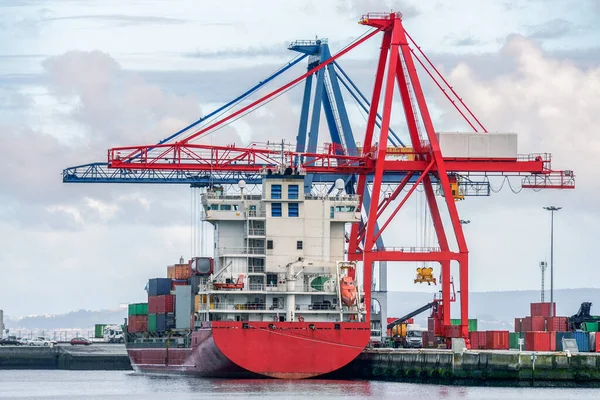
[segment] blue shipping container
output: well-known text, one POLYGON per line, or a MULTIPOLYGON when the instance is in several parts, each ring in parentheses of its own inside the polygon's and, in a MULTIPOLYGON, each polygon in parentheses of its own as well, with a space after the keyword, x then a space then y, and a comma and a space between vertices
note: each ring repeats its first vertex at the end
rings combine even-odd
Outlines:
POLYGON ((172 313, 159 313, 161 314, 156 314, 156 331, 159 332, 163 332, 171 329, 175 327, 175 321, 174 314, 172 313))
POLYGON ((589 339, 588 332, 578 331, 574 331, 576 332, 572 332, 572 337, 576 340, 579 352, 589 352, 589 339))
POLYGON ((166 295, 170 294, 172 282, 171 278, 155 278, 149 280, 148 289, 148 296, 155 296, 166 295))

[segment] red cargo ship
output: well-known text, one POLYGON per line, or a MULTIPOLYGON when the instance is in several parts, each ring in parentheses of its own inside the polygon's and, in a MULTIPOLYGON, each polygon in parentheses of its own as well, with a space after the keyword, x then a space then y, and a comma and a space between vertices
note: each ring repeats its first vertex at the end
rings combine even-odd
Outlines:
POLYGON ((170 274, 177 269, 179 281, 187 277, 186 284, 174 285, 170 278, 153 279, 148 285, 149 307, 147 331, 128 327, 126 346, 133 368, 139 372, 186 374, 211 377, 268 377, 288 379, 308 378, 335 371, 355 359, 369 342, 371 332, 368 314, 364 307, 363 292, 355 264, 344 260, 345 241, 344 237, 345 225, 359 220, 357 196, 351 195, 305 196, 298 192, 304 187, 304 175, 283 175, 271 174, 263 177, 263 195, 226 195, 218 188, 209 189, 202 197, 206 221, 214 226, 214 257, 192 259, 186 274, 180 265, 169 267, 170 274), (158 306, 174 296, 174 310, 158 306))

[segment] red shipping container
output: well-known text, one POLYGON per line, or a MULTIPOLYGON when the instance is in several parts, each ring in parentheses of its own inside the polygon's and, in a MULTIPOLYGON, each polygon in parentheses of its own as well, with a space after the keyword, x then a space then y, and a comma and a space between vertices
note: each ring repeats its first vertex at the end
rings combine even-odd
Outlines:
POLYGON ((387 317, 387 324, 389 324, 398 319, 397 317, 387 317))
POLYGON ((556 351, 556 332, 552 331, 554 332, 548 332, 550 336, 550 340, 549 338, 550 344, 550 351, 556 351))
POLYGON ((148 313, 150 314, 154 314, 159 313, 158 308, 158 303, 159 301, 158 296, 149 296, 148 299, 148 313))
POLYGON ((471 331, 473 332, 469 332, 469 337, 471 348, 472 349, 477 350, 481 349, 485 349, 486 343, 486 332, 484 331, 471 331))
POLYGON ((497 350, 509 350, 509 331, 486 331, 486 349, 497 350))
POLYGON ((156 296, 157 300, 157 309, 156 313, 170 313, 174 312, 174 296, 172 295, 162 295, 160 296, 156 296))
POLYGON ((540 316, 532 316, 531 319, 531 331, 546 331, 545 327, 545 323, 546 317, 540 316))
POLYGON ((130 316, 128 322, 128 331, 133 333, 138 332, 146 332, 147 330, 148 319, 147 315, 139 315, 135 316, 130 316))
POLYGON ((532 320, 530 316, 523 318, 522 325, 522 332, 527 332, 532 331, 532 320))
POLYGON ((530 351, 550 351, 553 347, 550 342, 555 334, 551 332, 526 332, 525 341, 525 350, 530 351))
POLYGON ((428 319, 428 332, 434 332, 435 327, 434 318, 430 317, 428 319))
POLYGON ((517 333, 526 331, 527 324, 526 323, 525 318, 515 318, 514 332, 518 332, 517 333))
MULTIPOLYGON (((391 324, 390 323, 397 320, 399 318, 397 317, 387 317, 387 324, 391 324)), ((407 320, 404 322, 407 324, 414 324, 414 318, 411 318, 407 320)))
POLYGON ((414 324, 414 318, 410 318, 405 322, 408 324, 414 324))
POLYGON ((558 332, 562 332, 567 331, 567 317, 546 317, 546 329, 547 331, 558 332))
POLYGON ((462 337, 461 328, 460 326, 446 326, 445 329, 444 336, 448 338, 460 338, 462 337))
MULTIPOLYGON (((542 303, 531 303, 530 306, 530 312, 531 316, 539 316, 546 317, 550 316, 551 307, 549 302, 546 302, 542 303)), ((551 315, 556 315, 556 303, 552 303, 553 307, 553 314, 551 315)))
POLYGON ((600 354, 600 336, 597 332, 596 335, 595 352, 599 352, 600 354))

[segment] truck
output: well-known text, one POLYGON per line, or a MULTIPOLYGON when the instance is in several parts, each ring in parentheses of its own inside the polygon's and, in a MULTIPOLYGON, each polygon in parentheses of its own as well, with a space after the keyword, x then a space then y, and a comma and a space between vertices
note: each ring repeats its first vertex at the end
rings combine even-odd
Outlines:
POLYGON ((419 324, 409 323, 402 323, 394 326, 391 330, 391 339, 394 347, 396 348, 400 347, 409 348, 419 348, 423 347, 422 337, 422 333, 425 329, 421 328, 419 324))
POLYGON ((109 343, 124 343, 124 336, 123 331, 121 325, 106 325, 103 330, 103 341, 109 343))

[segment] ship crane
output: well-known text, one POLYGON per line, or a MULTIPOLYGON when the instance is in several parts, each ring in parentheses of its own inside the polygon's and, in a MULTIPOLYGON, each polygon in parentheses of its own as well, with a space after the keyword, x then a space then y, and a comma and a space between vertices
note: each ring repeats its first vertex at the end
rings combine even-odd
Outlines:
POLYGON ((574 175, 572 171, 551 170, 550 154, 513 155, 498 157, 473 157, 442 153, 440 141, 444 138, 435 131, 416 68, 415 60, 421 65, 476 133, 492 136, 450 86, 404 29, 401 12, 365 14, 358 23, 373 29, 351 44, 295 79, 262 97, 176 142, 141 146, 117 147, 108 150, 108 168, 136 171, 232 172, 257 173, 281 169, 302 170, 314 175, 357 175, 356 189, 361 201, 360 210, 365 217, 364 223, 352 223, 348 244, 348 260, 363 263, 364 305, 367 325, 371 310, 372 268, 373 262, 432 262, 441 264, 441 297, 435 309, 436 335, 448 338, 457 335, 450 325, 451 282, 450 267, 452 261, 458 262, 459 269, 461 325, 458 336, 468 338, 468 306, 469 292, 468 269, 468 250, 452 191, 454 176, 477 177, 501 176, 522 178, 524 188, 545 189, 574 189, 574 175), (383 36, 365 133, 360 153, 343 152, 333 144, 321 149, 311 146, 307 149, 276 149, 256 142, 246 147, 226 146, 211 146, 193 143, 195 139, 251 111, 337 60, 380 32, 383 36), (434 247, 401 247, 382 246, 377 243, 419 185, 423 187, 438 246, 434 247), (391 114, 394 91, 398 87, 410 138, 409 157, 398 157, 389 151, 391 114), (436 182, 444 199, 451 229, 444 226, 434 187, 436 182), (394 191, 387 197, 381 195, 382 186, 389 175, 398 177, 394 191), (448 238, 451 230, 459 249, 451 250, 448 238), (375 129, 381 104, 381 129, 375 129), (389 207, 391 211, 387 217, 382 216, 389 207), (371 197, 368 202, 369 186, 371 197))

